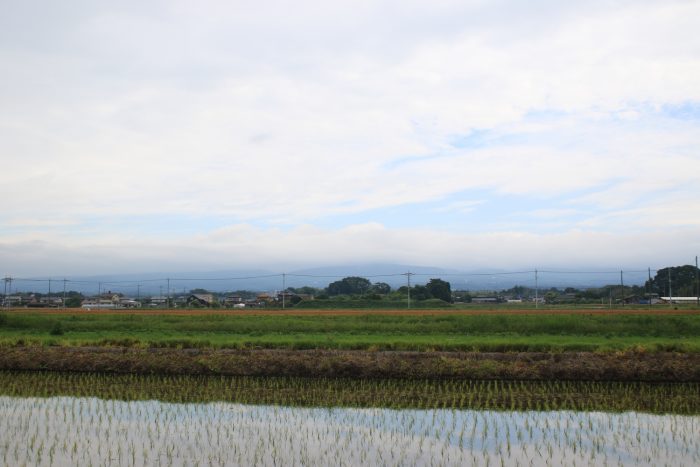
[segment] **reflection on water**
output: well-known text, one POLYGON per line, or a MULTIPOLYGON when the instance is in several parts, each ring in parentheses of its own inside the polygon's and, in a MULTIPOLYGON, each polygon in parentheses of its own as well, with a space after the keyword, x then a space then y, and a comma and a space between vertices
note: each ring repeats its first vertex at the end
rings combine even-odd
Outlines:
POLYGON ((409 410, 322 408, 295 408, 279 406, 254 406, 226 403, 176 404, 153 401, 122 401, 67 397, 41 398, 17 398, 1 396, 0 401, 0 462, 4 465, 393 465, 582 465, 654 465, 686 466, 700 465, 699 416, 655 415, 632 412, 618 413, 561 411, 543 412, 448 410, 409 410))

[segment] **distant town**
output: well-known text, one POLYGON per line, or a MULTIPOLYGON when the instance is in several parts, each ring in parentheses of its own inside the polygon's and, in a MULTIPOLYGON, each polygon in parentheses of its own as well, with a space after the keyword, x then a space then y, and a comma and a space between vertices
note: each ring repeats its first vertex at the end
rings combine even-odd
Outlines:
POLYGON ((94 295, 88 295, 72 290, 57 291, 53 293, 44 293, 29 291, 8 291, 9 278, 5 278, 5 292, 2 299, 2 307, 51 308, 80 308, 90 310, 106 309, 165 308, 219 308, 232 309, 253 308, 330 307, 364 305, 369 307, 404 303, 443 305, 515 304, 530 303, 552 305, 596 304, 601 306, 626 305, 640 305, 698 303, 699 274, 698 268, 686 265, 661 269, 643 285, 612 284, 601 287, 583 289, 571 287, 558 288, 554 287, 544 288, 516 286, 507 289, 473 291, 453 290, 450 282, 437 278, 430 279, 427 283, 395 288, 384 282, 372 282, 367 278, 351 276, 329 283, 327 287, 321 288, 306 286, 266 292, 243 290, 216 292, 201 288, 184 291, 165 290, 155 295, 126 294, 121 291, 106 290, 94 295))

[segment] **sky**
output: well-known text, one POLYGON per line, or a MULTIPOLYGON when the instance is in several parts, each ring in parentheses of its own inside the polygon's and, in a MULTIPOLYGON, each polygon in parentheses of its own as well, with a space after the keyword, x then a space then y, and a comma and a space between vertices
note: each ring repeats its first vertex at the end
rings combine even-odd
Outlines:
POLYGON ((272 270, 342 264, 397 263, 471 270, 481 268, 652 268, 691 263, 700 251, 700 24, 700 1, 649 0, 584 2, 480 0, 384 1, 68 1, 2 0, 0 14, 0 274, 39 275, 208 270, 258 267, 272 270))

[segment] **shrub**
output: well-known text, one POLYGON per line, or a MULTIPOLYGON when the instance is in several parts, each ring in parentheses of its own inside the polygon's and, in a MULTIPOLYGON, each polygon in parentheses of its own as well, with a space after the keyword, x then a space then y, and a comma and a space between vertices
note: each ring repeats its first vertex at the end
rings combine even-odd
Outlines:
POLYGON ((50 335, 63 335, 64 331, 62 326, 61 321, 56 321, 52 327, 50 331, 50 335))

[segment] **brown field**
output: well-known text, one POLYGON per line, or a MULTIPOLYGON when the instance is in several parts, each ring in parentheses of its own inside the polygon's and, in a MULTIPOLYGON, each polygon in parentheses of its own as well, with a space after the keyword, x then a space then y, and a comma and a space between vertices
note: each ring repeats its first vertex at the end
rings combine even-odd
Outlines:
POLYGON ((438 379, 558 380, 678 382, 700 382, 700 354, 620 352, 605 354, 593 352, 565 352, 561 353, 529 352, 496 353, 490 352, 432 352, 262 349, 237 350, 233 349, 192 349, 38 346, 0 347, 0 371, 4 370, 158 374, 257 376, 275 376, 438 379))

